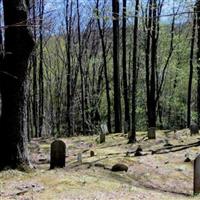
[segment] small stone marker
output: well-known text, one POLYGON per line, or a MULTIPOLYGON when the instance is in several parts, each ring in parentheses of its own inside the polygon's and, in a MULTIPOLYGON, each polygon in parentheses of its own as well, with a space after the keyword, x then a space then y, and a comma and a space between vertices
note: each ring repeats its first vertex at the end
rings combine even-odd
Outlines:
POLYGON ((94 151, 90 151, 90 157, 94 157, 95 155, 94 151))
POLYGON ((77 157, 77 161, 80 163, 82 163, 82 153, 78 153, 77 157))
POLYGON ((65 158, 66 150, 66 146, 64 142, 60 140, 56 140, 51 144, 51 148, 50 165, 50 169, 58 168, 62 168, 65 167, 65 158))
POLYGON ((105 136, 107 136, 103 133, 100 133, 100 141, 99 139, 100 144, 105 142, 105 136))
POLYGON ((142 150, 142 149, 140 145, 139 145, 137 149, 136 148, 135 156, 137 157, 138 156, 142 156, 142 152, 141 154, 142 150))
POLYGON ((198 155, 194 161, 194 194, 200 193, 200 155, 198 155))
POLYGON ((197 124, 191 124, 190 129, 190 131, 191 135, 196 134, 200 133, 199 132, 199 128, 197 124))
POLYGON ((106 124, 101 124, 101 130, 103 134, 105 134, 109 133, 108 128, 106 124))
POLYGON ((150 127, 148 130, 148 139, 156 139, 156 128, 154 127, 150 127))

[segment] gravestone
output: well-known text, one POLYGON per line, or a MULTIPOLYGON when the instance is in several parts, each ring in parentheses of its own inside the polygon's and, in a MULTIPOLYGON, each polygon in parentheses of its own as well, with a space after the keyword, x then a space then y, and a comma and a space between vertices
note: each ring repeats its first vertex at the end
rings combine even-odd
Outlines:
POLYGON ((78 163, 82 163, 82 153, 78 153, 77 158, 78 163))
POLYGON ((90 157, 94 157, 95 155, 94 151, 90 151, 90 157))
POLYGON ((190 131, 191 135, 196 134, 200 133, 199 132, 199 128, 197 124, 191 124, 190 129, 190 131))
POLYGON ((198 156, 197 156, 194 162, 194 194, 200 193, 200 155, 198 156))
POLYGON ((150 127, 148 130, 148 139, 156 139, 156 128, 154 127, 150 127))
POLYGON ((50 163, 50 169, 58 168, 62 168, 65 167, 65 158, 66 150, 66 146, 64 142, 60 140, 56 140, 51 144, 51 148, 50 163))
POLYGON ((100 141, 99 139, 100 144, 105 142, 105 138, 106 134, 102 133, 100 133, 100 141))
POLYGON ((106 124, 101 124, 101 131, 104 135, 105 134, 109 133, 108 128, 106 124))

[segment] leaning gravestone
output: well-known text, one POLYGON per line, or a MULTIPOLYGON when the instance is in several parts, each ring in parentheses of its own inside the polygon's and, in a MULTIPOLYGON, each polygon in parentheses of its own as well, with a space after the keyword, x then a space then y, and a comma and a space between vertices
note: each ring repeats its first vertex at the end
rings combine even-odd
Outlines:
POLYGON ((194 194, 200 193, 200 155, 198 156, 197 157, 194 162, 194 194))
POLYGON ((54 141, 51 145, 51 150, 50 165, 50 169, 58 168, 62 168, 65 167, 65 160, 66 150, 66 146, 64 142, 60 140, 58 140, 54 141))
POLYGON ((190 127, 190 131, 191 135, 196 134, 200 133, 199 132, 199 128, 197 124, 192 124, 190 127))
POLYGON ((156 128, 154 127, 150 127, 148 130, 148 139, 156 139, 156 128))

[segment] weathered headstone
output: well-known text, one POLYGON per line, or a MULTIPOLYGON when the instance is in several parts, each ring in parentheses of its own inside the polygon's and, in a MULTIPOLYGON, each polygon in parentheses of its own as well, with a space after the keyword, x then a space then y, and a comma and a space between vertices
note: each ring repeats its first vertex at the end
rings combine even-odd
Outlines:
POLYGON ((191 124, 190 129, 190 131, 191 135, 196 134, 200 133, 199 132, 199 128, 197 124, 191 124))
POLYGON ((198 156, 197 156, 194 162, 194 194, 200 193, 200 155, 198 156))
POLYGON ((156 128, 154 127, 150 127, 148 130, 148 139, 156 139, 156 128))
POLYGON ((105 134, 109 133, 108 128, 106 124, 101 124, 101 131, 104 135, 105 134))
POLYGON ((78 153, 77 158, 78 163, 82 163, 82 153, 78 153))
POLYGON ((105 140, 106 134, 102 133, 100 133, 100 141, 99 139, 100 144, 105 142, 105 140))
POLYGON ((94 157, 95 155, 94 151, 90 151, 90 157, 94 157))
POLYGON ((66 150, 66 146, 64 142, 60 140, 55 140, 51 145, 51 150, 50 165, 50 169, 59 168, 61 168, 65 167, 65 158, 66 150))

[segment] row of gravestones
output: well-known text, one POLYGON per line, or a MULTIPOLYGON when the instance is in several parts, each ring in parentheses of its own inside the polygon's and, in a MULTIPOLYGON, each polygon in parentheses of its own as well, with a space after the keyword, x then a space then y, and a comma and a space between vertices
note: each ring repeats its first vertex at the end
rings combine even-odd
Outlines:
MULTIPOLYGON (((50 169, 59 168, 64 168, 65 166, 66 147, 66 146, 64 142, 60 140, 55 140, 51 145, 51 152, 50 165, 50 169)), ((194 193, 200 193, 200 155, 195 159, 194 164, 194 193)), ((78 154, 78 160, 81 164, 82 160, 82 155, 80 154, 78 154)), ((90 152, 92 152, 91 156, 94 156, 94 152, 92 151, 90 152)))

